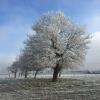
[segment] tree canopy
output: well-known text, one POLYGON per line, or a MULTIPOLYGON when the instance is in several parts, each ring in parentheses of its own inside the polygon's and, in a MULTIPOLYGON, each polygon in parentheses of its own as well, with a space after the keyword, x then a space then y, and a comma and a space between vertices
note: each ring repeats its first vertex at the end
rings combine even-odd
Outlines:
MULTIPOLYGON (((33 66, 44 68, 47 67, 57 68, 57 74, 63 68, 72 68, 78 66, 82 63, 85 58, 86 53, 88 46, 89 40, 89 36, 88 34, 83 27, 80 26, 73 23, 69 18, 70 17, 66 17, 63 13, 58 11, 58 12, 54 13, 56 14, 51 13, 47 13, 42 15, 38 21, 34 24, 32 28, 36 33, 37 34, 33 35, 28 36, 28 37, 25 43, 26 44, 26 48, 28 48, 29 53, 31 53, 32 58, 32 62, 33 66)), ((56 75, 55 77, 57 77, 56 75)))

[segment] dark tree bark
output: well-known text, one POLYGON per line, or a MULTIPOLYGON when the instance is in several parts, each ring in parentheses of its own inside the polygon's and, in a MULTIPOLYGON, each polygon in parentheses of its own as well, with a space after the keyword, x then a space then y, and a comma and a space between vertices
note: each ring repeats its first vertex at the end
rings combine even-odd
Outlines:
POLYGON ((59 77, 61 77, 61 70, 59 73, 59 77))
POLYGON ((16 73, 17 75, 16 71, 14 74, 14 78, 16 78, 16 73))
POLYGON ((26 68, 25 73, 25 78, 27 78, 27 74, 28 70, 26 68))
POLYGON ((34 79, 36 79, 36 75, 37 75, 39 70, 36 70, 34 77, 34 79))
POLYGON ((59 72, 60 72, 61 68, 58 63, 54 69, 53 77, 52 81, 54 82, 57 81, 59 72))

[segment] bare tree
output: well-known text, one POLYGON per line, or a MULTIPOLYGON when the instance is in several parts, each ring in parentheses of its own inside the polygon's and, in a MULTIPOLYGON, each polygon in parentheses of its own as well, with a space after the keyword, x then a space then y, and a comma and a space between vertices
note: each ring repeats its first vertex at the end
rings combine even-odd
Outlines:
POLYGON ((54 70, 53 77, 53 81, 56 81, 59 73, 60 72, 62 68, 71 68, 79 66, 83 61, 85 58, 86 53, 88 46, 89 40, 89 36, 88 34, 83 27, 79 26, 75 24, 67 17, 61 12, 56 12, 55 14, 49 13, 44 14, 33 26, 33 30, 37 33, 34 35, 29 35, 25 43, 29 53, 31 54, 31 58, 30 62, 35 66, 33 67, 38 67, 38 66, 42 68, 48 67, 52 67, 54 70))

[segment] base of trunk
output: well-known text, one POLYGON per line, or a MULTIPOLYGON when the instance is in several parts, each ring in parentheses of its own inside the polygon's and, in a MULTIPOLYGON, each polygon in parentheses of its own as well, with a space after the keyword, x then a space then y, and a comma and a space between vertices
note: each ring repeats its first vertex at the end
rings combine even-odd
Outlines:
POLYGON ((25 71, 25 78, 27 78, 27 68, 25 71))
POLYGON ((60 69, 59 65, 58 63, 54 69, 53 77, 52 81, 55 82, 57 81, 59 72, 60 72, 61 68, 60 69))
POLYGON ((35 72, 34 78, 35 80, 38 73, 38 70, 35 72))
POLYGON ((16 78, 16 71, 14 74, 14 78, 16 78))

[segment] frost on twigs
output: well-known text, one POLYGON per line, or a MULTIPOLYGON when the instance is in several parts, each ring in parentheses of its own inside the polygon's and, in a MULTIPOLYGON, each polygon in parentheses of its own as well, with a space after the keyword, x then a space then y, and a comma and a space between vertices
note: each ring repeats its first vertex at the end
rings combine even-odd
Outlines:
POLYGON ((77 66, 82 63, 83 59, 85 58, 87 46, 88 46, 89 38, 88 34, 83 27, 78 26, 76 25, 67 17, 61 12, 56 12, 55 14, 49 13, 45 14, 33 25, 33 29, 36 33, 37 34, 33 36, 33 35, 29 37, 26 43, 26 47, 27 45, 31 51, 32 53, 33 51, 33 58, 36 59, 32 62, 37 62, 37 63, 36 67, 38 64, 42 66, 40 67, 55 67, 59 61, 60 67, 64 67, 68 68, 77 66))

